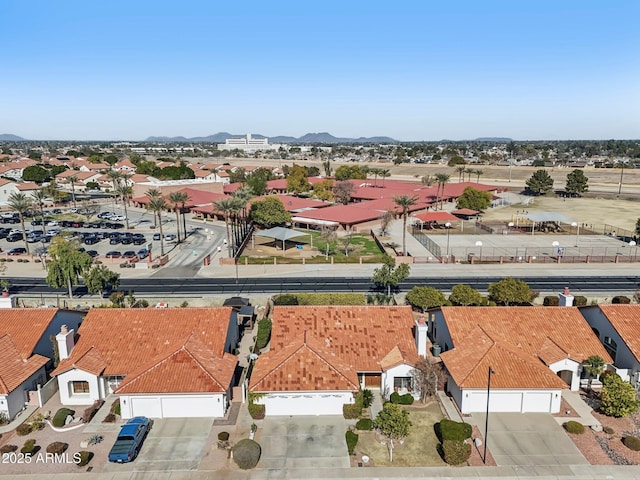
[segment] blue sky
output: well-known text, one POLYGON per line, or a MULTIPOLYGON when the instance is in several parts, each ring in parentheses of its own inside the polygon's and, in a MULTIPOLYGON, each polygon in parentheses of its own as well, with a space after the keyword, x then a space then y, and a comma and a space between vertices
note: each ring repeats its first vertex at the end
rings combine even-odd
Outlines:
POLYGON ((142 139, 152 135, 204 136, 224 130, 235 134, 294 135, 324 131, 347 137, 386 135, 401 140, 469 139, 484 136, 503 136, 518 139, 585 139, 640 138, 640 4, 637 0, 437 1, 278 1, 270 2, 165 1, 2 0, 2 71, 0 75, 0 131, 32 139, 142 139))

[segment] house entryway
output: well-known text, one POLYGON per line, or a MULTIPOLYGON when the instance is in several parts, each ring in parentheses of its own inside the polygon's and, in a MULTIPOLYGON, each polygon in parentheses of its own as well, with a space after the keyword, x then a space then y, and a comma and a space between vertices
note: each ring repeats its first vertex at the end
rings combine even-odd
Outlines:
POLYGON ((559 376, 569 387, 572 384, 573 372, 569 370, 562 370, 557 373, 558 378, 559 376))
POLYGON ((382 377, 381 374, 365 374, 364 382, 365 384, 365 388, 378 388, 378 390, 381 386, 382 377))

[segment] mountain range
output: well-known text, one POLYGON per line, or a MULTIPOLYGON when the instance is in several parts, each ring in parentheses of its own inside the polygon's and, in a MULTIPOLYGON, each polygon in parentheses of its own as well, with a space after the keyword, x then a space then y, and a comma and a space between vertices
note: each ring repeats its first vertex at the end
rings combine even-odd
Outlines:
MULTIPOLYGON (((398 141, 392 138, 383 136, 371 137, 347 138, 336 137, 326 132, 319 133, 308 133, 298 138, 291 136, 280 136, 268 137, 271 144, 284 143, 302 143, 307 144, 320 143, 327 144, 350 143, 398 143, 398 141)), ((190 142, 197 143, 201 142, 222 143, 227 139, 244 137, 244 135, 235 135, 225 132, 221 132, 204 137, 196 137, 188 138, 180 136, 176 137, 154 136, 148 137, 144 142, 160 142, 167 143, 190 142)), ((258 134, 252 134, 252 138, 265 138, 265 136, 258 134)))
POLYGON ((0 141, 22 141, 27 140, 23 138, 12 134, 0 134, 0 141))

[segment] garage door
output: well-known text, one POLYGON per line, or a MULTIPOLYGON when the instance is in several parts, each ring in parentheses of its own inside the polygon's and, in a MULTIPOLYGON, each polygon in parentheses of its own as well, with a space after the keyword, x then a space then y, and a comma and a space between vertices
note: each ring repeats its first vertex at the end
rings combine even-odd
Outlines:
MULTIPOLYGON (((490 397, 489 408, 490 412, 521 412, 522 392, 496 392, 492 391, 490 397)), ((471 408, 467 411, 474 412, 482 412, 486 411, 486 392, 472 392, 470 395, 470 401, 471 408)))
POLYGON ((133 397, 130 399, 132 410, 132 416, 145 416, 151 418, 162 418, 161 399, 157 397, 133 397))
POLYGON ((295 395, 291 396, 279 395, 270 395, 264 398, 266 410, 266 415, 272 416, 285 415, 342 415, 345 399, 343 395, 335 394, 337 395, 328 394, 324 395, 318 394, 313 394, 309 395, 295 395))
POLYGON ((524 392, 523 405, 522 412, 543 412, 548 413, 551 409, 552 393, 546 392, 524 392))
POLYGON ((170 397, 166 398, 162 398, 162 411, 164 418, 184 418, 207 417, 211 417, 215 416, 214 407, 214 402, 213 398, 209 397, 181 398, 177 397, 170 397))

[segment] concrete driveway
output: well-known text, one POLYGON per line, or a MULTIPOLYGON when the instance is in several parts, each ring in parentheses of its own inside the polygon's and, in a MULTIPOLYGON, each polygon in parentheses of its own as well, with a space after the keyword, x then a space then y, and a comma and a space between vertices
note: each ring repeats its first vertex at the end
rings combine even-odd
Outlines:
MULTIPOLYGON (((541 466, 584 465, 588 463, 567 435, 562 427, 551 415, 542 413, 491 413, 489 417, 488 440, 488 448, 498 465, 541 466)), ((485 415, 473 413, 473 421, 484 435, 485 415)))
POLYGON ((203 418, 186 418, 184 419, 156 419, 151 430, 144 442, 137 458, 134 462, 127 464, 115 464, 109 463, 104 467, 104 472, 131 471, 159 471, 192 470, 197 469, 205 448, 213 423, 213 419, 203 418))
POLYGON ((275 416, 265 418, 258 440, 262 447, 262 455, 258 467, 267 468, 348 468, 350 464, 345 439, 345 434, 347 427, 345 419, 341 416, 297 416, 289 417, 275 416))

